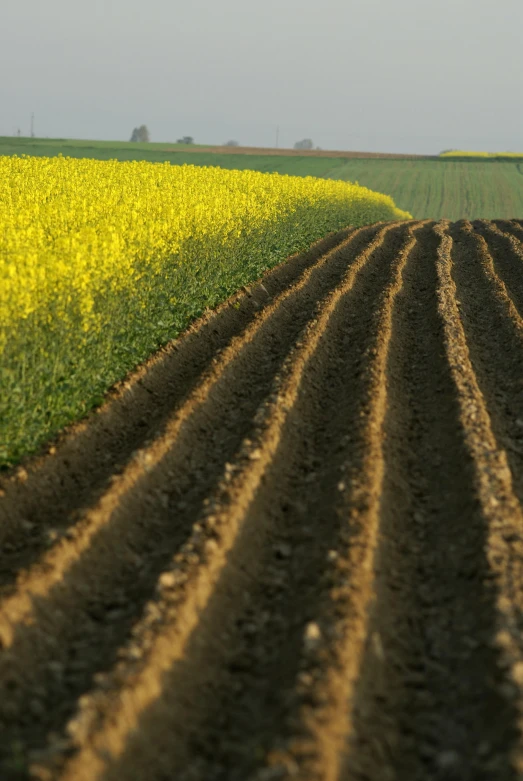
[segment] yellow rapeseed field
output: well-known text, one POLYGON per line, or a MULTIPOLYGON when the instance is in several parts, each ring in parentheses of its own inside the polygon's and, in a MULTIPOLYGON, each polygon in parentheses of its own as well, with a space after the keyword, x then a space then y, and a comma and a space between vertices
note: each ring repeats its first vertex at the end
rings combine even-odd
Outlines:
POLYGON ((484 158, 505 158, 516 159, 523 158, 523 153, 503 152, 489 152, 458 150, 449 150, 440 154, 440 157, 450 158, 457 157, 484 158))
POLYGON ((344 182, 191 166, 62 158, 0 157, 0 339, 2 382, 0 409, 0 463, 10 463, 98 401, 105 390, 162 343, 177 335, 195 317, 291 254, 323 235, 349 224, 360 225, 383 220, 411 218, 396 208, 390 197, 344 182))

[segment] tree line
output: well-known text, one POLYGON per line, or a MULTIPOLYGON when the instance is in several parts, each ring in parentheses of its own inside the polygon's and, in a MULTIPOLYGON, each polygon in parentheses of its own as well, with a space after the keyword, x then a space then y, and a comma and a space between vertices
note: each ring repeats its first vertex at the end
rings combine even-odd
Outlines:
MULTIPOLYGON (((150 137, 150 133, 146 125, 142 125, 133 129, 130 140, 132 142, 149 143, 151 139, 150 137)), ((294 143, 294 150, 311 150, 315 148, 319 150, 321 147, 315 147, 311 138, 306 138, 294 143)), ((176 143, 187 145, 194 144, 194 138, 190 136, 184 136, 176 140, 176 143)), ((239 146, 239 141, 232 139, 224 143, 224 146, 235 147, 239 146)))

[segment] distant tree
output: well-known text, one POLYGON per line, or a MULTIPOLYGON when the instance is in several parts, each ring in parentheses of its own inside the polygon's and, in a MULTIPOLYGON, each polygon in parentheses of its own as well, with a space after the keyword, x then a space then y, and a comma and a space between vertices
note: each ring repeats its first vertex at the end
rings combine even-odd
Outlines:
POLYGON ((239 146, 239 142, 235 140, 228 140, 224 145, 224 146, 233 147, 237 147, 239 146))
POLYGON ((150 142, 150 135, 148 129, 146 125, 142 125, 142 126, 134 128, 131 137, 131 142, 135 142, 148 143, 150 142))
POLYGON ((314 147, 313 141, 311 139, 307 138, 302 140, 295 143, 294 145, 294 149, 301 150, 312 150, 314 147))
POLYGON ((189 145, 194 143, 194 138, 189 136, 185 136, 177 140, 177 143, 189 145))

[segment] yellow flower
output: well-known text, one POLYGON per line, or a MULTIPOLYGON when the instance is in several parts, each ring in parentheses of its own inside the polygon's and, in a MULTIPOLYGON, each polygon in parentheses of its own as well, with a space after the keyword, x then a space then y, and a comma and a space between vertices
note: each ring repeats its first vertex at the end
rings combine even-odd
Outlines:
POLYGON ((0 156, 0 347, 4 385, 2 398, 25 399, 0 413, 13 427, 6 436, 15 443, 24 439, 23 416, 41 416, 33 442, 83 408, 85 398, 98 394, 161 343, 176 335, 192 318, 262 274, 264 270, 323 235, 344 226, 411 217, 397 209, 390 198, 352 183, 205 167, 80 159, 0 156))

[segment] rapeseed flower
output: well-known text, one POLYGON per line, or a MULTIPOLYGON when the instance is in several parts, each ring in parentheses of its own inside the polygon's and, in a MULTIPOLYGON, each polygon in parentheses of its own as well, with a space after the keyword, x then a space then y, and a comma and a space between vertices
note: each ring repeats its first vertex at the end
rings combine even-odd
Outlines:
POLYGON ((10 463, 98 401, 102 393, 159 345, 176 336, 195 317, 291 254, 332 230, 384 220, 409 218, 389 197, 346 182, 184 165, 13 156, 0 158, 0 338, 2 381, 0 408, 0 463, 10 463))

